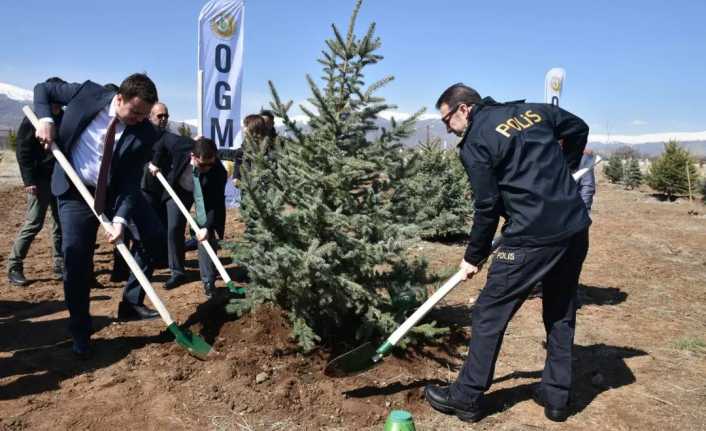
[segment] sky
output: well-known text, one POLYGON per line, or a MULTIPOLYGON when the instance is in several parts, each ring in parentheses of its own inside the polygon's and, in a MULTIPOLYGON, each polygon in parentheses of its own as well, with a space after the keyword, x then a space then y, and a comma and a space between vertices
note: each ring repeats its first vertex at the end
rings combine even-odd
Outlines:
MULTIPOLYGON (((706 2, 693 0, 651 1, 518 1, 486 2, 467 0, 366 0, 362 8, 356 28, 361 36, 374 21, 383 44, 378 52, 386 58, 365 74, 369 83, 391 74, 396 78, 378 93, 401 112, 413 112, 423 107, 435 115, 434 103, 444 89, 455 82, 463 82, 500 101, 522 99, 543 102, 545 72, 555 66, 567 70, 561 106, 585 119, 593 133, 635 134, 706 131, 706 2)), ((196 118, 197 16, 205 1, 179 0, 124 0, 117 2, 78 0, 64 1, 26 0, 1 2, 0 11, 4 21, 0 29, 0 81, 28 89, 54 74, 70 81, 119 82, 132 72, 147 72, 157 84, 161 100, 169 105, 173 120, 196 118)), ((282 98, 303 104, 310 95, 305 76, 321 77, 321 67, 317 62, 334 23, 345 32, 355 0, 245 0, 245 51, 242 101, 245 113, 256 112, 272 100, 266 81, 272 80, 282 98)))

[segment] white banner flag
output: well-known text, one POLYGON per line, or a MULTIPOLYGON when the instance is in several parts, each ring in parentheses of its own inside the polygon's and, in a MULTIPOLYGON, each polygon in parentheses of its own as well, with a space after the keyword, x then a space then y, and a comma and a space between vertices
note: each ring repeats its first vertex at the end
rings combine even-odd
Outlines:
POLYGON ((547 73, 545 77, 545 103, 552 104, 558 106, 563 88, 566 74, 564 68, 552 68, 547 73))
POLYGON ((199 16, 199 28, 198 32, 199 42, 198 65, 199 76, 198 83, 199 114, 198 123, 199 131, 203 136, 213 139, 219 148, 232 149, 240 147, 242 141, 241 126, 241 99, 244 29, 244 0, 211 0, 202 9, 199 16))

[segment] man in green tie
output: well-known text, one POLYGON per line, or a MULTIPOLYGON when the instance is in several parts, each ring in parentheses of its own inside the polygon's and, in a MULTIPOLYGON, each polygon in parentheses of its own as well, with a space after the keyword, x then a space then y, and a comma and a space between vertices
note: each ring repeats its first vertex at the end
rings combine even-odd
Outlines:
MULTIPOLYGON (((217 149, 213 139, 199 138, 195 140, 179 140, 169 147, 160 141, 155 149, 150 171, 154 176, 158 170, 156 162, 162 160, 163 174, 186 208, 195 207, 196 215, 195 219, 200 228, 196 233, 197 239, 201 242, 208 240, 214 249, 216 248, 216 236, 223 238, 225 221, 225 186, 227 179, 227 173, 217 156, 217 149)), ((184 266, 184 241, 186 220, 166 190, 163 195, 167 210, 167 225, 168 257, 171 276, 164 285, 165 289, 172 289, 186 282, 184 266)), ((204 248, 200 246, 198 250, 199 266, 205 294, 209 298, 214 294, 216 270, 204 248)))

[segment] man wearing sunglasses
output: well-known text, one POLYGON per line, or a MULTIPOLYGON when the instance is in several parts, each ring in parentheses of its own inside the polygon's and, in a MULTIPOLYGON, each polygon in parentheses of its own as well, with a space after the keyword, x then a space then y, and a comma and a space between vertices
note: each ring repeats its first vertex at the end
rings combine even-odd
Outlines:
POLYGON ((456 381, 447 388, 429 384, 425 390, 426 399, 438 411, 455 415, 465 421, 477 421, 484 416, 483 395, 492 383, 495 365, 507 324, 538 281, 544 285, 543 317, 547 338, 547 356, 541 383, 534 398, 545 407, 545 415, 552 421, 564 421, 568 417, 572 370, 572 346, 574 337, 576 292, 580 273, 587 249, 587 229, 590 224, 588 213, 570 173, 577 169, 588 137, 588 126, 578 117, 556 106, 521 102, 499 103, 490 98, 483 98, 472 88, 460 83, 446 89, 436 103, 448 132, 460 136, 460 156, 473 189, 475 213, 468 246, 459 267, 470 278, 479 272, 481 264, 491 253, 491 243, 502 215, 505 220, 502 230, 503 240, 489 269, 486 283, 474 305, 469 354, 456 381))
MULTIPOLYGON (((163 174, 186 208, 196 207, 196 221, 201 228, 195 234, 199 242, 210 241, 213 248, 216 249, 216 234, 223 239, 225 223, 225 188, 227 173, 217 156, 217 148, 213 140, 200 137, 195 141, 188 139, 177 140, 174 146, 169 148, 163 144, 158 143, 149 169, 154 176, 160 169, 157 165, 161 163, 163 174)), ((171 289, 185 282, 184 260, 185 256, 184 242, 186 219, 168 193, 164 191, 162 197, 167 209, 167 232, 168 258, 171 277, 165 284, 164 288, 171 289)), ((210 298, 214 294, 216 270, 204 248, 198 247, 199 268, 206 296, 210 298)))

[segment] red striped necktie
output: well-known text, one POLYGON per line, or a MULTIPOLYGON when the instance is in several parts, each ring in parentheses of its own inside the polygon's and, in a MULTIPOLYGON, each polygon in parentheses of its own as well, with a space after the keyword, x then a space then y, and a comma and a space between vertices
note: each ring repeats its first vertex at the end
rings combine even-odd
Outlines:
POLYGON ((104 212, 105 208, 107 185, 113 153, 113 149, 114 145, 116 128, 118 120, 117 114, 111 121, 106 132, 103 153, 96 188, 94 207, 95 211, 100 215, 104 212))

